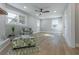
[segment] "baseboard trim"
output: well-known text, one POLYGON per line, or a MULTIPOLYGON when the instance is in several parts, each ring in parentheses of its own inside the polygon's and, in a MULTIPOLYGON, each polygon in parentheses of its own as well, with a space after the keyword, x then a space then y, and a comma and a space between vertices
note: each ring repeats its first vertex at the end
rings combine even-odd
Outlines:
POLYGON ((76 43, 76 47, 79 47, 79 43, 76 43))

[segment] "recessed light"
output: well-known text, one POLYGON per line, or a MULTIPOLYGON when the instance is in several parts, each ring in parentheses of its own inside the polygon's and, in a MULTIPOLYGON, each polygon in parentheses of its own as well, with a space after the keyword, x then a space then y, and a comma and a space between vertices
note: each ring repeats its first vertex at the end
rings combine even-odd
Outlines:
POLYGON ((28 7, 24 6, 24 9, 28 7))
POLYGON ((54 12, 56 12, 55 10, 54 12))

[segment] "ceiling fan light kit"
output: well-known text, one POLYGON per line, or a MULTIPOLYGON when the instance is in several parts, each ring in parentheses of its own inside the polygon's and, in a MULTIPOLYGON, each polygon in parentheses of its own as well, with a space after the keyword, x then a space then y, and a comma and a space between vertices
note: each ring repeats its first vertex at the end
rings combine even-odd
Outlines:
POLYGON ((46 10, 45 12, 44 9, 41 8, 40 10, 35 10, 35 11, 40 13, 39 16, 43 14, 44 13, 49 13, 51 11, 46 10))

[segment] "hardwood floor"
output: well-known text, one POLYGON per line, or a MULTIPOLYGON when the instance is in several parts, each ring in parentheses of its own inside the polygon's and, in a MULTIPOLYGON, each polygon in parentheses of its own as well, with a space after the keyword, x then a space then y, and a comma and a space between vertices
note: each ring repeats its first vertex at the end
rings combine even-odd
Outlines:
POLYGON ((79 48, 72 48, 68 47, 63 36, 60 34, 53 34, 45 33, 41 32, 43 33, 39 33, 32 35, 35 37, 39 40, 38 43, 40 50, 39 48, 39 52, 38 52, 33 55, 78 55, 79 53, 79 48))
POLYGON ((42 55, 74 55, 79 54, 79 48, 72 48, 68 47, 63 36, 60 34, 56 34, 42 33, 38 33, 40 34, 36 34, 36 38, 37 37, 39 36, 40 44, 39 43, 40 49, 40 50, 39 54, 42 55), (46 34, 47 34, 47 35, 46 36, 46 34))

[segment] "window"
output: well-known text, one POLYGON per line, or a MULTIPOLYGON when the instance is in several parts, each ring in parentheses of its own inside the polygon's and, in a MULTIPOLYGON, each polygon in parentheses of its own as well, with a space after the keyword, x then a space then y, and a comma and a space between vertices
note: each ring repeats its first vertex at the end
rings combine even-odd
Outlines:
POLYGON ((58 20, 52 20, 52 25, 57 25, 58 24, 58 20))
POLYGON ((13 19, 9 19, 8 17, 8 22, 9 24, 12 20, 13 19))
POLYGON ((40 27, 40 20, 37 20, 37 27, 40 27))
POLYGON ((52 28, 56 28, 57 27, 59 22, 57 21, 59 20, 52 20, 52 28))
POLYGON ((21 15, 19 15, 19 23, 24 24, 25 24, 25 17, 21 15))
POLYGON ((8 23, 14 23, 19 22, 17 23, 25 24, 25 16, 19 15, 12 13, 8 12, 8 23))
POLYGON ((8 13, 8 17, 10 18, 14 18, 18 15, 12 13, 8 13))
POLYGON ((15 22, 17 22, 18 17, 16 16, 19 16, 13 13, 8 12, 8 23, 15 22))

